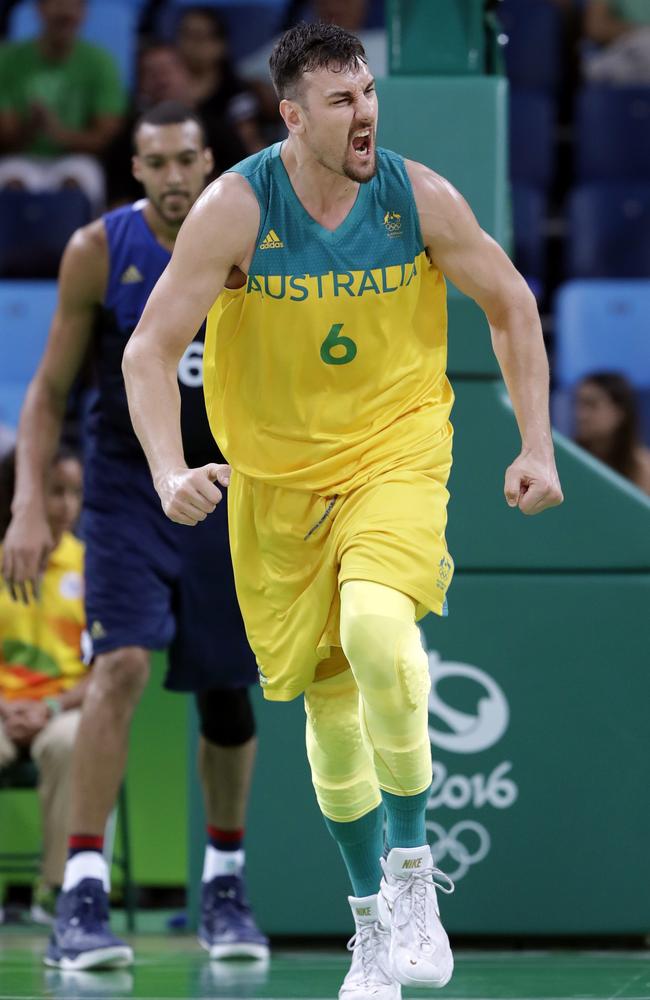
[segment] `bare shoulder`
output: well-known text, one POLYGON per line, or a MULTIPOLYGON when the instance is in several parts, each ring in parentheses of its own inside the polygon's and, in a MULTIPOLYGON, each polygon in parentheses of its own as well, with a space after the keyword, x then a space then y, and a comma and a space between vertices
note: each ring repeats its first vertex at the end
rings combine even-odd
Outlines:
POLYGON ((193 228, 210 228, 229 243, 240 243, 248 238, 254 240, 257 235, 260 217, 260 208, 252 188, 246 179, 239 174, 227 173, 211 182, 198 199, 187 218, 193 228))
POLYGON ((474 217, 468 204, 461 194, 448 180, 425 165, 416 161, 405 160, 405 165, 412 189, 422 228, 423 236, 428 246, 431 241, 451 236, 466 225, 475 224, 474 217))
POLYGON ((62 294, 74 288, 78 296, 98 301, 102 300, 108 276, 109 262, 108 244, 105 226, 101 218, 75 231, 67 244, 62 260, 59 278, 62 294))
POLYGON ((108 257, 108 247, 106 231, 103 219, 97 219, 87 225, 77 229, 69 240, 68 247, 76 256, 89 256, 93 258, 108 257))

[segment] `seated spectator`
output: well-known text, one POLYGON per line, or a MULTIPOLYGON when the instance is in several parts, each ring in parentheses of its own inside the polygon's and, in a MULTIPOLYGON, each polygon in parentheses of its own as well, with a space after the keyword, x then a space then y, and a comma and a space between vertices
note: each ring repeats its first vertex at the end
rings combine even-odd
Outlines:
POLYGON ((650 85, 650 0, 588 0, 584 16, 584 32, 587 39, 600 47, 594 52, 587 52, 583 64, 585 78, 591 81, 624 85, 650 85))
POLYGON ((575 438, 578 444, 619 473, 629 479, 650 496, 650 450, 643 445, 639 432, 638 406, 633 388, 624 376, 613 373, 595 373, 582 380, 577 389, 575 404, 576 430, 575 438))
POLYGON ((180 19, 177 32, 177 49, 189 74, 190 104, 206 124, 212 119, 228 121, 232 124, 248 154, 256 152, 264 147, 265 142, 260 131, 258 119, 258 100, 254 92, 237 77, 229 57, 226 27, 214 8, 197 6, 185 9, 180 19))
MULTIPOLYGON (((175 47, 165 43, 156 42, 143 46, 138 55, 136 90, 130 111, 119 133, 112 143, 104 159, 107 181, 107 199, 110 207, 136 200, 142 196, 142 189, 131 173, 131 161, 133 153, 132 133, 135 123, 144 112, 165 101, 175 101, 195 110, 191 94, 189 73, 175 47)), ((215 164, 215 176, 247 156, 247 152, 234 128, 225 118, 212 115, 204 119, 207 146, 212 150, 215 164)))
POLYGON ((26 41, 4 43, 0 47, 0 152, 16 154, 0 160, 0 186, 17 186, 37 190, 51 189, 73 184, 85 192, 96 210, 102 207, 104 188, 103 174, 97 160, 119 129, 124 108, 124 96, 116 65, 108 52, 77 38, 86 8, 85 0, 38 0, 38 10, 42 24, 41 35, 26 41))
MULTIPOLYGON (((336 24, 356 34, 364 46, 370 70, 376 78, 385 77, 388 71, 387 37, 384 28, 364 28, 370 9, 369 0, 310 0, 302 4, 294 5, 292 21, 301 18, 307 21, 322 21, 336 24)), ((237 64, 242 77, 256 88, 264 118, 269 122, 278 121, 278 100, 271 82, 269 70, 269 58, 279 36, 237 64)))
MULTIPOLYGON (((81 650, 85 621, 83 601, 83 545, 70 533, 80 513, 82 473, 80 462, 72 452, 61 451, 54 460, 48 485, 47 517, 54 547, 43 575, 38 600, 30 600, 27 594, 16 595, 20 598, 13 601, 7 587, 0 578, 0 768, 20 757, 30 755, 38 766, 43 832, 42 875, 33 894, 33 915, 44 921, 53 910, 56 890, 61 885, 67 852, 70 761, 87 679, 81 650)), ((0 539, 4 536, 9 519, 14 480, 14 452, 0 463, 0 539)))

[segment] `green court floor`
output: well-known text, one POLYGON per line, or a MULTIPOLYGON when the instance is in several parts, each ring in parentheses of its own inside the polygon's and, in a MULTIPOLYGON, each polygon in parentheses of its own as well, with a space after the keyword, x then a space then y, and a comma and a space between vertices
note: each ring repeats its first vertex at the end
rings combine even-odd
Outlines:
MULTIPOLYGON (((66 973, 46 969, 39 963, 45 939, 40 935, 0 931, 0 1000, 28 1000, 47 997, 75 1000, 130 997, 152 1000, 196 998, 264 998, 268 1000, 334 1000, 348 964, 345 951, 295 951, 278 949, 268 968, 242 964, 210 963, 191 937, 140 936, 135 942, 137 961, 134 969, 100 973, 66 973)), ((650 952, 496 952, 462 951, 457 954, 456 973, 450 985, 442 991, 405 991, 407 997, 435 996, 469 1000, 650 1000, 650 952)))

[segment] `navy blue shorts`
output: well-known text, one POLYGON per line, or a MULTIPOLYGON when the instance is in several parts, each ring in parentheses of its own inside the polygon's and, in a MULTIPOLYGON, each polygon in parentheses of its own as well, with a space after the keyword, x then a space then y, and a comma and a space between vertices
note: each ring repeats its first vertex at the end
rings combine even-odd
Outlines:
POLYGON ((169 669, 164 685, 174 691, 194 692, 215 688, 243 687, 258 682, 255 659, 248 644, 235 593, 228 537, 226 500, 196 528, 174 524, 164 515, 147 467, 139 462, 94 457, 87 465, 82 533, 86 545, 85 574, 87 621, 95 655, 131 645, 152 649, 169 648, 169 669))

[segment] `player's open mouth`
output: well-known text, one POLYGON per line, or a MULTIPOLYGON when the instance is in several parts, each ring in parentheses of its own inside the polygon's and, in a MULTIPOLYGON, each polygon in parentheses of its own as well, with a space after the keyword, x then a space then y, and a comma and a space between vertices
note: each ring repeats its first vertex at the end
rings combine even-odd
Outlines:
POLYGON ((366 129, 356 133, 353 137, 351 142, 353 150, 358 157, 362 159, 368 158, 372 151, 372 135, 370 129, 366 129))

